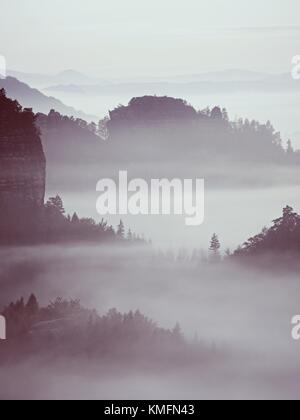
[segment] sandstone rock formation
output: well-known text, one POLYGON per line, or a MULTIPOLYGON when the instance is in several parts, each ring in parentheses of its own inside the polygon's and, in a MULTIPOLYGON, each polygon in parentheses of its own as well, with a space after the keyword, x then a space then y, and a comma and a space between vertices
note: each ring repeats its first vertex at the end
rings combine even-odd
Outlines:
POLYGON ((0 243, 18 243, 30 241, 34 236, 39 224, 39 219, 44 203, 46 171, 46 162, 38 130, 35 125, 35 116, 30 109, 23 109, 18 103, 7 98, 4 90, 0 90, 0 243))
POLYGON ((40 206, 44 203, 45 187, 45 179, 46 163, 40 138, 34 123, 34 114, 28 109, 22 109, 18 103, 10 100, 5 95, 3 89, 0 93, 0 205, 4 205, 10 201, 14 201, 20 206, 26 202, 36 206, 40 206))

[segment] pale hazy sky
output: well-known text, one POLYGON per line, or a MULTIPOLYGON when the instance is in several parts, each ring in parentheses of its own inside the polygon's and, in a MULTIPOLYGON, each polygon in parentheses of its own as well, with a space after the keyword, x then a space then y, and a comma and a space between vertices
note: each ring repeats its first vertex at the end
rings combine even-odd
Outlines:
POLYGON ((238 68, 270 72, 280 72, 289 71, 292 56, 300 53, 300 0, 129 0, 0 0, 1 19, 0 36, 0 54, 5 55, 10 69, 34 72, 44 72, 53 73, 70 68, 100 76, 153 76, 185 74, 191 74, 205 71, 238 68))

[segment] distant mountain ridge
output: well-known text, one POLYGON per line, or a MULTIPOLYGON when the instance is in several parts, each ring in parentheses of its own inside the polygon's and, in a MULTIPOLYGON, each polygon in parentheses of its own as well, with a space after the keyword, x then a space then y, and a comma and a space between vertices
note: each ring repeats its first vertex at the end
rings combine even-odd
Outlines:
POLYGON ((225 82, 229 82, 254 81, 264 80, 270 77, 271 75, 266 73, 237 69, 230 69, 222 71, 215 71, 195 74, 187 75, 181 75, 170 77, 169 80, 176 81, 186 82, 197 81, 225 82))
POLYGON ((29 73, 12 70, 7 71, 8 76, 16 78, 21 81, 32 86, 40 89, 45 87, 49 85, 72 84, 78 85, 83 84, 93 84, 102 82, 99 78, 89 76, 74 70, 66 70, 53 75, 49 74, 29 73))
POLYGON ((298 93, 300 90, 300 84, 295 82, 292 78, 290 74, 270 75, 255 75, 249 80, 240 76, 240 79, 234 80, 228 72, 228 77, 224 80, 216 74, 215 77, 211 74, 199 76, 193 76, 173 78, 162 80, 161 79, 144 81, 143 80, 125 81, 120 81, 112 83, 101 83, 90 85, 81 84, 77 85, 63 84, 48 85, 44 90, 48 93, 66 94, 77 93, 91 97, 117 95, 127 95, 131 97, 155 94, 161 96, 165 95, 170 96, 179 96, 184 97, 190 95, 218 95, 242 92, 270 93, 279 92, 298 93))
POLYGON ((119 84, 136 82, 138 83, 167 82, 173 82, 175 81, 188 83, 192 81, 219 81, 223 82, 242 81, 254 81, 263 80, 272 77, 276 77, 281 75, 276 75, 248 70, 238 69, 228 69, 221 71, 199 72, 200 73, 189 74, 149 77, 146 76, 130 78, 132 77, 114 78, 112 79, 96 77, 84 74, 75 70, 70 69, 54 74, 49 74, 29 73, 12 70, 8 70, 8 76, 14 77, 30 85, 37 87, 44 88, 48 85, 62 85, 67 84, 84 85, 107 84, 119 84))
POLYGON ((23 107, 32 108, 34 112, 41 112, 47 114, 53 109, 62 114, 65 115, 83 119, 88 121, 97 120, 96 116, 85 114, 84 112, 76 110, 75 108, 66 105, 62 102, 56 98, 47 96, 40 92, 39 90, 31 88, 30 86, 22 82, 15 78, 11 77, 7 77, 6 79, 0 79, 0 88, 4 88, 8 97, 19 102, 23 107))
POLYGON ((132 89, 131 96, 136 96, 148 93, 147 88, 152 89, 165 89, 167 92, 155 92, 158 94, 167 94, 172 96, 171 88, 175 87, 184 89, 190 88, 205 92, 215 91, 217 88, 223 91, 255 89, 270 90, 291 89, 291 85, 296 90, 295 84, 289 73, 273 74, 241 69, 228 69, 221 71, 215 71, 191 74, 150 77, 131 77, 107 79, 90 76, 79 72, 75 70, 66 70, 54 75, 27 73, 9 70, 8 75, 16 78, 30 85, 47 91, 76 92, 81 91, 82 93, 95 94, 110 94, 118 91, 123 92, 132 89))

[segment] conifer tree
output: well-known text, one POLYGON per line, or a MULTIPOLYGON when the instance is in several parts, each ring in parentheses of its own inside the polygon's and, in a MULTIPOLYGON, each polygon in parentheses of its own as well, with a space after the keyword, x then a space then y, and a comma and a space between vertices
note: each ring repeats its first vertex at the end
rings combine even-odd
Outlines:
POLYGON ((39 307, 37 299, 35 295, 33 294, 32 293, 26 305, 26 312, 30 315, 32 316, 37 314, 39 309, 39 307))
POLYGON ((122 220, 120 220, 120 222, 117 228, 117 236, 122 239, 124 239, 125 235, 125 228, 124 224, 122 220))
POLYGON ((209 249, 212 262, 216 262, 220 260, 220 249, 221 247, 218 236, 215 234, 214 233, 211 239, 210 246, 210 248, 209 249))

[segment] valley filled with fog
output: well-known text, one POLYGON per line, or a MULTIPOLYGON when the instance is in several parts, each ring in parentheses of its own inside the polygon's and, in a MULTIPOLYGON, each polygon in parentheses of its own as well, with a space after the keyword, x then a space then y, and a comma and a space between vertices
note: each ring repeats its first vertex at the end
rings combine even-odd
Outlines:
POLYGON ((113 364, 89 361, 85 357, 42 355, 24 354, 22 360, 9 367, 1 366, 1 396, 47 398, 154 398, 239 398, 287 398, 296 397, 298 392, 298 376, 300 368, 298 344, 291 339, 291 317, 299 311, 299 296, 300 288, 297 272, 274 269, 266 270, 228 262, 215 265, 194 262, 172 261, 164 258, 151 249, 82 245, 66 246, 50 246, 1 250, 1 291, 0 305, 13 300, 18 296, 28 296, 28 290, 34 290, 43 305, 59 296, 81 300, 82 304, 103 314, 115 307, 122 312, 139 310, 165 328, 171 328, 179 321, 187 341, 199 340, 201 348, 207 348, 211 358, 201 360, 197 363, 186 360, 169 367, 165 365, 162 370, 137 362, 126 367, 119 358, 113 364), (22 379, 15 380, 22 371, 21 377, 26 377, 26 387, 22 379))
POLYGON ((300 251, 300 50, 300 0, 213 0, 115 1, 87 0, 40 2, 33 0, 0 0, 2 19, 0 27, 1 48, 0 53, 0 400, 189 400, 220 399, 263 400, 300 399, 300 251))
MULTIPOLYGON (((25 231, 29 239, 2 244, 0 251, 0 307, 5 308, 15 329, 15 337, 0 363, 0 398, 100 398, 104 399, 263 398, 297 398, 299 391, 300 364, 298 346, 291 336, 291 318, 300 311, 298 295, 300 291, 298 258, 293 253, 281 264, 282 254, 269 250, 271 260, 239 259, 235 252, 249 238, 258 234, 283 214, 277 225, 280 240, 285 246, 286 224, 296 229, 299 218, 288 205, 300 213, 300 186, 297 123, 298 95, 290 93, 240 93, 196 96, 180 95, 189 101, 153 96, 131 99, 125 95, 96 97, 58 97, 76 108, 103 115, 112 110, 106 128, 111 134, 105 141, 98 136, 98 127, 53 111, 47 114, 30 115, 38 130, 31 126, 35 135, 41 134, 41 141, 46 159, 46 198, 32 224, 25 231), (155 216, 105 215, 108 224, 101 222, 102 216, 96 212, 97 182, 105 177, 117 180, 120 170, 127 170, 129 179, 142 178, 149 182, 152 178, 200 178, 205 180, 205 217, 202 226, 187 227, 184 216, 155 216), (212 245, 212 234, 217 234, 220 247, 212 245), (290 134, 294 148, 285 146, 290 134), (228 111, 215 106, 225 104, 228 111), (275 128, 265 122, 270 119, 275 128), (241 116, 250 120, 237 120, 241 116)), ((267 236, 266 230, 256 242, 257 248, 267 236)), ((245 257, 250 248, 244 247, 245 257)))
MULTIPOLYGON (((142 215, 136 216, 129 215, 123 216, 104 216, 110 224, 117 226, 121 217, 127 227, 152 241, 155 248, 165 250, 172 249, 177 252, 180 248, 186 248, 191 252, 196 249, 208 250, 209 242, 213 233, 217 233, 221 242, 223 252, 228 248, 234 250, 251 236, 260 231, 264 227, 270 225, 271 221, 278 217, 284 206, 289 205, 296 210, 300 209, 299 187, 295 185, 289 186, 285 185, 255 188, 215 189, 205 184, 205 214, 204 223, 200 226, 188 227, 185 223, 185 216, 142 215)), ((75 192, 66 192, 62 194, 67 212, 71 213, 75 209, 81 217, 92 217, 100 221, 102 217, 96 211, 96 201, 100 194, 96 192, 96 187, 94 191, 82 191, 79 195, 75 192)), ((49 191, 50 196, 54 195, 49 191)))

